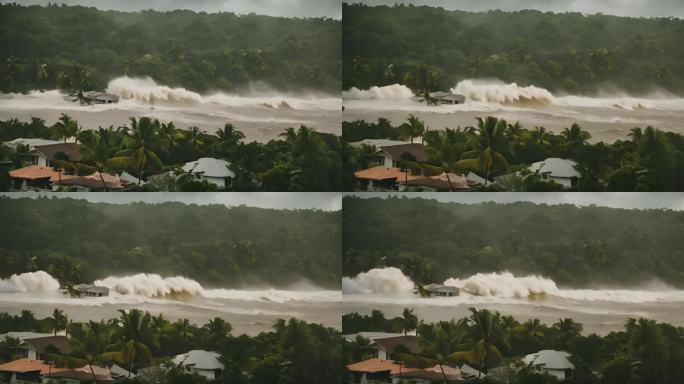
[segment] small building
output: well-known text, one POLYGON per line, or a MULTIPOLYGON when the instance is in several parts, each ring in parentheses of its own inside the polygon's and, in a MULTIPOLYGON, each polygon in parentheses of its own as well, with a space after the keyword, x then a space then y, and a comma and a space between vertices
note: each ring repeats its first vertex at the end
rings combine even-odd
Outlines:
POLYGON ((131 188, 135 185, 124 184, 119 176, 111 174, 95 172, 94 174, 83 176, 78 176, 72 175, 69 177, 53 182, 53 189, 64 187, 74 190, 76 192, 84 192, 121 191, 127 188, 131 188))
POLYGON ((193 350, 183 354, 179 354, 173 359, 173 363, 182 367, 191 372, 196 373, 211 380, 219 379, 223 376, 224 366, 220 361, 221 355, 215 352, 200 350, 193 350))
POLYGON ((202 158, 187 163, 181 168, 186 172, 194 173, 200 175, 201 179, 214 184, 223 189, 230 187, 232 180, 235 176, 234 172, 229 168, 231 164, 225 160, 212 158, 202 158))
POLYGON ((410 383, 415 384, 443 384, 445 376, 449 383, 454 383, 461 382, 462 380, 459 369, 455 367, 445 366, 441 368, 439 366, 423 369, 408 369, 392 376, 392 384, 410 383), (444 373, 441 372, 443 368, 444 373))
POLYGON ((83 98, 91 103, 98 104, 108 104, 117 103, 119 100, 119 96, 103 92, 93 91, 88 91, 83 93, 83 98))
POLYGON ((59 335, 54 337, 54 335, 45 337, 22 339, 23 343, 18 347, 23 350, 24 357, 33 360, 42 360, 45 358, 45 354, 49 352, 49 349, 54 348, 58 350, 62 354, 69 354, 70 349, 67 337, 59 335))
POLYGON ((77 143, 67 143, 51 140, 28 138, 19 138, 6 142, 5 145, 16 150, 17 145, 27 145, 30 150, 29 155, 32 165, 36 165, 44 167, 52 167, 54 161, 65 157, 72 161, 79 161, 81 158, 79 149, 77 143))
POLYGON ((388 383, 392 382, 392 377, 397 374, 408 369, 409 369, 393 361, 375 358, 371 358, 363 361, 347 365, 347 370, 351 377, 350 382, 358 384, 381 383, 388 383))
POLYGON ((560 380, 564 380, 572 378, 575 367, 570 361, 569 359, 571 355, 568 353, 563 351, 549 350, 542 350, 536 353, 526 355, 522 360, 523 363, 534 368, 536 371, 548 373, 560 380))
POLYGON ((91 285, 89 284, 80 284, 72 287, 83 296, 90 297, 104 297, 109 295, 110 290, 108 287, 91 285))
POLYGON ((44 190, 48 191, 53 190, 53 184, 65 180, 75 177, 71 175, 67 175, 62 171, 58 171, 51 167, 36 165, 31 165, 26 167, 21 168, 9 171, 9 175, 12 180, 12 189, 20 191, 37 190, 44 190))
POLYGON ((343 335, 343 338, 349 342, 355 341, 357 337, 361 337, 367 339, 371 341, 378 339, 389 338, 403 336, 403 333, 379 332, 359 332, 359 333, 343 335))
POLYGON ((571 160, 556 158, 547 158, 547 159, 532 164, 529 168, 531 172, 541 175, 543 179, 553 181, 562 185, 566 188, 576 187, 582 174, 576 170, 577 163, 571 160))
POLYGON ((424 162, 428 159, 424 153, 424 146, 419 143, 402 143, 404 144, 380 147, 377 152, 379 163, 388 168, 393 168, 398 167, 401 162, 407 159, 417 162, 424 162))
MULTIPOLYGON (((452 93, 450 92, 437 91, 430 93, 430 98, 436 100, 438 103, 443 104, 456 105, 465 103, 466 99, 464 95, 452 93)), ((424 96, 416 96, 411 99, 417 101, 422 102, 426 101, 424 96)))
POLYGON ((61 369, 54 366, 35 359, 24 358, 0 364, 0 383, 40 383, 41 379, 44 375, 48 375, 61 369))
POLYGON ((382 165, 355 172, 354 175, 357 181, 357 190, 362 191, 404 191, 410 189, 414 190, 418 189, 427 192, 469 191, 471 187, 465 177, 451 173, 434 176, 413 175, 410 171, 397 168, 389 168, 382 165))
POLYGON ((437 284, 431 284, 423 287, 430 292, 432 296, 443 297, 453 297, 459 295, 459 287, 441 285, 437 284))
POLYGON ((396 354, 400 351, 403 353, 419 354, 421 351, 419 344, 419 340, 417 336, 408 335, 406 336, 400 336, 378 339, 373 340, 373 342, 366 347, 372 351, 373 356, 381 360, 396 360, 396 354))

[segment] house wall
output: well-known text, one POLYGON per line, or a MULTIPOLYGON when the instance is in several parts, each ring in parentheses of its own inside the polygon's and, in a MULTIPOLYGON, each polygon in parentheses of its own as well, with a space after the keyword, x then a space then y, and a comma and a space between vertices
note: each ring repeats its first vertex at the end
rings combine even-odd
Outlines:
POLYGON ((226 179, 224 178, 220 178, 203 176, 201 178, 206 181, 216 185, 221 188, 225 188, 226 186, 226 179))
POLYGON ((396 162, 390 157, 386 155, 384 155, 383 158, 383 166, 387 167, 388 168, 392 168, 396 167, 396 162))
POLYGON ((213 370, 209 370, 197 369, 193 368, 191 372, 195 372, 200 375, 207 378, 212 380, 216 378, 215 371, 213 370))
POLYGON ((572 186, 572 180, 568 178, 551 177, 548 179, 552 180, 557 183, 563 185, 564 188, 571 188, 572 186))
POLYGON ((543 371, 557 378, 562 380, 566 379, 566 372, 563 370, 543 369, 543 371))

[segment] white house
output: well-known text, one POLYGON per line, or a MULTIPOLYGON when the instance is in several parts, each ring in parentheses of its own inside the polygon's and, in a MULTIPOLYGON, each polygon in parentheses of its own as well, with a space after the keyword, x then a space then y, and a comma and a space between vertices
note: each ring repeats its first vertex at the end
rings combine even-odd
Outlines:
POLYGON ((441 285, 439 284, 430 284, 423 287, 427 290, 434 296, 441 297, 449 297, 458 296, 459 292, 459 287, 441 285))
POLYGON ((184 172, 192 172, 200 175, 201 179, 214 184, 223 189, 230 186, 235 175, 233 171, 229 170, 230 163, 224 160, 212 158, 200 158, 200 159, 186 163, 182 168, 184 172))
POLYGON ((582 174, 576 170, 575 167, 577 163, 571 160, 556 158, 547 158, 547 159, 532 164, 529 168, 532 172, 541 175, 544 179, 553 181, 562 185, 566 188, 576 187, 582 174))
POLYGON ((82 295, 88 297, 101 297, 108 296, 110 289, 107 287, 101 286, 97 286, 90 284, 80 284, 72 287, 82 295))
POLYGON ((221 378, 224 370, 224 366, 220 361, 220 354, 213 352, 201 350, 193 350, 183 354, 177 355, 173 360, 174 364, 182 366, 187 370, 198 374, 212 380, 221 378))
POLYGON ((47 336, 35 338, 28 338, 21 340, 24 342, 18 347, 23 350, 24 357, 33 360, 44 360, 45 354, 49 352, 48 347, 53 347, 63 354, 68 354, 70 350, 67 337, 58 335, 59 336, 47 336))
POLYGON ((408 335, 406 336, 400 336, 376 339, 366 348, 370 349, 375 357, 381 360, 394 360, 395 354, 401 350, 407 350, 408 353, 417 354, 421 352, 417 336, 408 335))
POLYGON ((72 161, 76 161, 80 160, 80 155, 78 145, 72 142, 67 143, 58 141, 32 138, 18 138, 4 143, 9 147, 15 149, 19 144, 28 146, 30 150, 29 155, 32 165, 37 165, 43 167, 51 167, 53 163, 57 158, 58 153, 65 155, 72 161))
POLYGON ((541 372, 545 372, 561 380, 567 379, 571 378, 575 367, 569 360, 570 354, 564 351, 548 350, 543 350, 536 353, 526 355, 522 360, 523 363, 532 367, 541 372))

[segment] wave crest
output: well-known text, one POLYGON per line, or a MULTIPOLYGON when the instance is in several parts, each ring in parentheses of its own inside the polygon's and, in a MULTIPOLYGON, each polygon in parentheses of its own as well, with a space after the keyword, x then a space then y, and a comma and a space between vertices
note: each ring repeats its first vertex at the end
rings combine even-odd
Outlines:
POLYGON ((113 79, 109 82, 107 88, 107 92, 117 95, 123 99, 132 99, 141 102, 149 103, 160 102, 186 102, 197 103, 201 101, 202 97, 197 93, 188 90, 184 88, 173 88, 157 84, 151 77, 135 78, 124 76, 113 79))
POLYGON ((369 100, 373 99, 386 100, 399 100, 408 99, 413 96, 413 92, 406 86, 399 84, 394 84, 386 86, 373 86, 365 91, 358 88, 354 87, 347 91, 343 91, 342 94, 343 99, 362 100, 369 100))
POLYGON ((490 103, 507 104, 552 104, 556 98, 546 89, 533 86, 520 87, 515 83, 510 83, 506 84, 498 81, 470 80, 471 79, 458 82, 456 87, 452 88, 450 92, 465 95, 466 101, 470 100, 490 103))
POLYGON ((558 292, 558 288, 555 282, 549 279, 539 276, 528 276, 518 277, 509 272, 497 272, 493 273, 478 273, 465 279, 448 278, 444 283, 445 285, 458 287, 463 291, 469 294, 477 296, 492 296, 510 298, 514 298, 535 297, 547 294, 554 294, 558 292))
POLYGON ((414 285, 413 281, 408 277, 404 275, 400 269, 393 267, 387 268, 376 268, 359 274, 351 278, 344 277, 342 281, 342 290, 343 294, 380 293, 386 293, 395 294, 408 293, 412 292, 414 285))
POLYGON ((108 277, 104 279, 95 281, 93 284, 108 287, 112 291, 122 295, 137 295, 149 297, 174 297, 186 295, 193 296, 198 296, 203 295, 204 289, 199 283, 194 280, 179 276, 163 277, 157 274, 149 274, 141 273, 135 275, 119 277, 108 277))
POLYGON ((0 292, 4 293, 27 292, 46 292, 59 290, 60 286, 60 282, 45 271, 37 271, 35 272, 31 272, 11 275, 8 279, 0 279, 0 292))

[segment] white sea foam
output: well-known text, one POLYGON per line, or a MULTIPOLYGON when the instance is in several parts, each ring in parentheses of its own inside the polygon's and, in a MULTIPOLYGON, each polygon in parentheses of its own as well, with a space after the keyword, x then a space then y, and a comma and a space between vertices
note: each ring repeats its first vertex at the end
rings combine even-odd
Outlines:
POLYGON ((60 287, 60 282, 45 271, 37 271, 18 274, 13 274, 7 279, 0 279, 0 292, 4 293, 23 292, 44 292, 57 291, 60 287))
POLYGON ((380 268, 372 269, 367 272, 363 272, 352 278, 343 278, 342 283, 342 288, 343 294, 381 293, 400 294, 404 294, 411 293, 414 287, 414 283, 397 268, 390 267, 388 268, 380 268))

